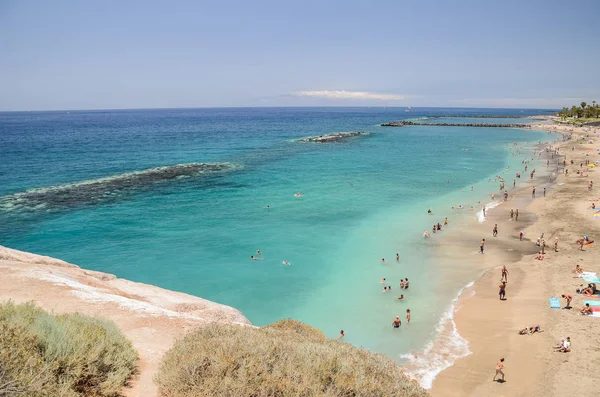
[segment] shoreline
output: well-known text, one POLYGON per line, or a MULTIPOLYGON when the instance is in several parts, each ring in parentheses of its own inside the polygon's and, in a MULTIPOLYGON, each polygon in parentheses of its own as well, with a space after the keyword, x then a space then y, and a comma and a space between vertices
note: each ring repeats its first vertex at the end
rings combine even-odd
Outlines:
MULTIPOLYGON (((527 205, 522 208, 519 223, 507 221, 506 211, 492 211, 474 232, 484 236, 490 233, 492 223, 498 223, 501 232, 513 239, 502 243, 503 247, 486 247, 486 262, 483 274, 458 297, 454 319, 459 335, 468 342, 470 354, 456 359, 453 364, 440 372, 433 382, 432 396, 466 396, 497 395, 503 396, 560 395, 589 391, 596 372, 588 365, 578 365, 572 369, 573 362, 578 364, 581 352, 589 357, 592 340, 571 324, 575 322, 584 327, 594 326, 593 319, 578 315, 578 310, 571 310, 566 317, 564 311, 549 309, 548 297, 558 297, 566 291, 574 296, 574 309, 582 306, 583 298, 574 293, 574 283, 581 284, 581 280, 572 278, 570 271, 576 263, 582 263, 585 271, 599 271, 598 265, 593 265, 593 253, 579 252, 573 245, 575 235, 592 234, 593 219, 589 215, 583 232, 573 233, 572 229, 582 226, 571 221, 585 213, 585 206, 574 209, 562 204, 582 201, 588 196, 584 181, 595 179, 592 173, 584 180, 574 174, 578 163, 588 157, 589 151, 600 147, 597 143, 587 145, 587 138, 555 143, 561 149, 559 154, 576 159, 575 164, 566 166, 574 173, 567 176, 558 172, 549 183, 538 184, 549 188, 546 197, 530 199, 530 185, 516 189, 514 197, 527 205), (559 237, 559 250, 555 254, 551 245, 547 249, 547 257, 542 261, 535 261, 532 254, 539 249, 534 243, 541 230, 545 232, 549 246, 554 237, 559 237), (551 346, 569 334, 577 338, 578 349, 564 356, 553 352, 551 346), (507 287, 507 301, 499 302, 497 297, 499 269, 504 263, 510 272, 507 287), (495 363, 501 356, 506 358, 508 383, 504 384, 491 382, 495 363), (547 332, 538 335, 520 336, 516 330, 538 324, 547 332), (566 381, 553 375, 559 370, 568 368, 569 373, 577 373, 576 379, 566 381), (507 251, 520 246, 520 258, 506 256, 507 251), (525 242, 518 241, 518 229, 525 230, 525 242), (558 196, 563 192, 569 193, 557 204, 558 196), (579 262, 573 259, 583 253, 587 258, 579 258, 579 262), (557 205, 561 216, 557 219, 557 205), (567 262, 559 260, 566 256, 567 262)), ((598 128, 549 125, 542 123, 532 125, 532 129, 540 129, 565 135, 575 134, 582 135, 599 132, 598 128)), ((463 249, 465 236, 461 236, 453 242, 463 249)), ((591 356, 597 361, 599 349, 595 347, 596 356, 591 356)))
MULTIPOLYGON (((530 181, 522 170, 505 168, 495 171, 504 177, 511 200, 503 201, 493 174, 487 182, 496 187, 489 185, 485 189, 491 189, 479 203, 479 208, 485 207, 487 217, 483 218, 483 211, 476 207, 454 219, 450 228, 444 228, 442 237, 434 243, 434 253, 432 260, 444 266, 439 271, 455 273, 459 272, 458 278, 464 278, 464 283, 437 324, 435 336, 423 349, 407 353, 402 356, 407 362, 404 367, 408 375, 419 381, 424 388, 431 389, 440 373, 452 367, 456 361, 470 355, 469 342, 459 330, 455 321, 456 313, 461 310, 465 300, 472 296, 474 287, 491 271, 498 267, 479 262, 479 242, 483 236, 489 244, 492 239, 487 238, 494 223, 500 224, 500 218, 507 204, 518 202, 517 208, 521 208, 518 226, 525 226, 534 222, 521 211, 526 206, 522 199, 528 195, 530 181), (518 185, 514 189, 508 176, 514 172, 521 172, 522 176, 518 185), (490 199, 491 192, 497 195, 495 200, 490 199), (502 174, 508 170, 508 175, 502 174)), ((518 146, 516 158, 530 158, 545 144, 539 143, 523 142, 518 146)), ((530 252, 521 252, 517 250, 504 248, 504 252, 495 252, 494 256, 501 257, 507 262, 516 262, 530 252)), ((542 164, 542 159, 536 158, 528 164, 530 170, 542 164)), ((551 173, 537 176, 536 180, 543 179, 551 173)), ((542 169, 536 174, 545 174, 542 169)), ((486 255, 490 248, 486 247, 486 255)), ((503 240, 502 245, 507 245, 503 240)))

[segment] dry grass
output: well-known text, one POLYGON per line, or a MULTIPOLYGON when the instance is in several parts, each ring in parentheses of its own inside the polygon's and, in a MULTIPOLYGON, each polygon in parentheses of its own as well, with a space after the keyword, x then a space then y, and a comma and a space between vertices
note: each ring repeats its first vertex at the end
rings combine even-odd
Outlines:
POLYGON ((31 304, 18 305, 8 302, 0 305, 0 395, 55 396, 116 396, 136 369, 137 354, 130 343, 111 322, 76 314, 53 316, 31 304))
POLYGON ((396 363, 386 357, 342 342, 327 340, 321 332, 314 328, 292 320, 284 320, 266 327, 256 328, 227 325, 212 325, 194 330, 177 342, 165 356, 156 379, 162 397, 189 397, 193 396, 214 397, 237 397, 241 396, 266 397, 350 396, 357 397, 384 396, 388 397, 427 396, 427 392, 406 377, 396 363))

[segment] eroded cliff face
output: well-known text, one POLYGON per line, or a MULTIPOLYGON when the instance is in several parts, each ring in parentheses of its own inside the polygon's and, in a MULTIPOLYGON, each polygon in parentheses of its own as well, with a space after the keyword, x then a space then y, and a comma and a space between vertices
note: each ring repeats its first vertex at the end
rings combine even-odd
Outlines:
POLYGON ((15 250, 0 246, 0 301, 11 299, 18 303, 32 301, 44 309, 58 314, 74 312, 105 317, 113 321, 132 342, 140 356, 140 373, 132 383, 132 387, 124 390, 124 394, 130 396, 156 396, 156 387, 152 381, 163 354, 169 349, 176 338, 181 336, 190 329, 212 323, 251 325, 241 312, 233 308, 197 297, 119 278, 109 274, 82 269, 75 265, 56 259, 15 250))

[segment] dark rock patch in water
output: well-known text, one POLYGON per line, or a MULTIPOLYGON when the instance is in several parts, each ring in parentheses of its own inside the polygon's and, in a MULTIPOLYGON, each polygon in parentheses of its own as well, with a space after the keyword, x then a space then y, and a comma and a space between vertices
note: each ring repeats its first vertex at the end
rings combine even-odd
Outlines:
POLYGON ((323 135, 307 137, 298 139, 299 142, 306 142, 327 143, 338 142, 354 137, 365 135, 369 135, 369 132, 355 131, 357 132, 337 132, 323 135))
POLYGON ((227 163, 191 163, 170 166, 158 167, 145 170, 121 174, 102 178, 31 190, 6 196, 0 198, 0 211, 26 210, 26 211, 67 209, 104 202, 114 202, 125 194, 147 190, 157 185, 191 178, 208 177, 241 167, 227 163))

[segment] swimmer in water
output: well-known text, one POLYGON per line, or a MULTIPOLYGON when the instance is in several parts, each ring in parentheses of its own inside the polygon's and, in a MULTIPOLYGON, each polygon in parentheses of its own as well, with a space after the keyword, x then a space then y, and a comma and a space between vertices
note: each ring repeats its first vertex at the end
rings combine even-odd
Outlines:
POLYGON ((382 263, 387 264, 389 263, 383 258, 381 260, 382 263))
POLYGON ((386 278, 382 278, 380 281, 381 284, 382 282, 382 284, 386 282, 386 278))
POLYGON ((399 295, 401 296, 396 299, 400 300, 403 300, 404 299, 404 295, 399 295))
POLYGON ((400 258, 398 252, 396 255, 396 261, 399 262, 400 258))
POLYGON ((427 213, 429 214, 433 214, 432 213, 431 209, 428 209, 427 213))
POLYGON ((393 324, 393 328, 400 328, 401 324, 401 319, 400 321, 399 316, 396 316, 394 320, 393 321, 392 326, 393 324))
POLYGON ((256 253, 257 255, 261 256, 262 254, 260 250, 257 250, 256 253))
POLYGON ((343 330, 341 330, 339 336, 338 335, 337 339, 341 339, 341 338, 345 337, 345 331, 343 330))
POLYGON ((290 262, 286 260, 285 260, 281 263, 284 265, 290 265, 290 262))

